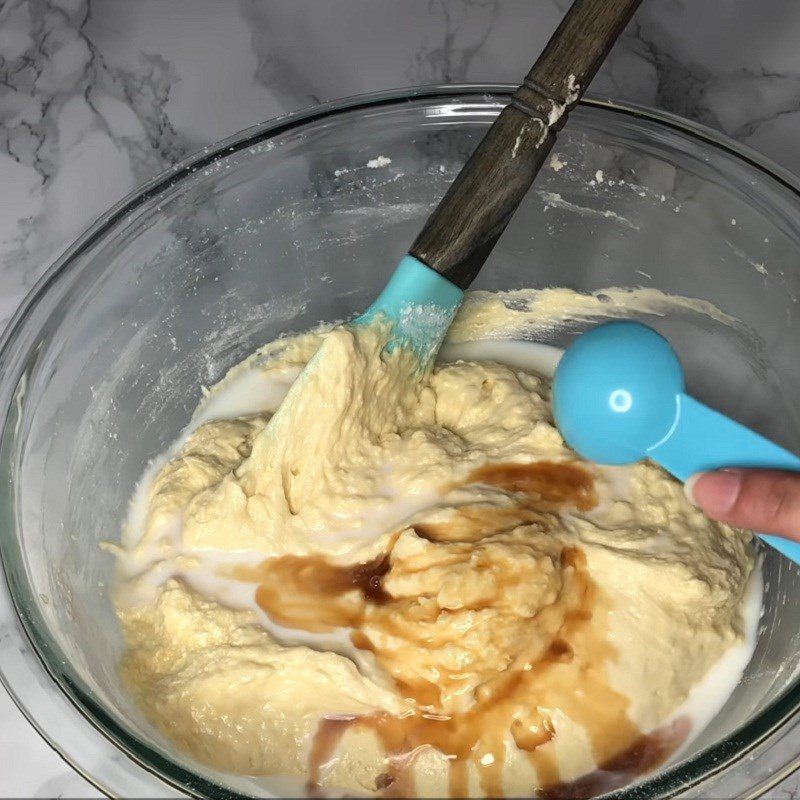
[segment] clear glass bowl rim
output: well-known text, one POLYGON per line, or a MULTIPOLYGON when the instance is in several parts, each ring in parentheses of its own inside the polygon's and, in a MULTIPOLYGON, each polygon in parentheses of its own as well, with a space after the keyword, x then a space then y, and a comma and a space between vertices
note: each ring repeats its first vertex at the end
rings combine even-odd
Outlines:
MULTIPOLYGON (((415 100, 451 100, 461 97, 508 97, 517 87, 511 84, 473 84, 469 83, 410 87, 346 97, 310 107, 249 127, 184 159, 132 191, 89 226, 82 235, 59 256, 32 287, 0 335, 0 365, 4 361, 33 306, 79 255, 127 214, 193 172, 239 150, 243 150, 292 130, 340 113, 389 106, 415 100)), ((3 567, 3 581, 23 632, 40 665, 63 695, 103 737, 148 772, 181 791, 202 797, 233 798, 242 797, 167 759, 138 740, 91 699, 91 694, 54 672, 43 653, 50 649, 13 592, 3 556, 3 537, 0 537, 0 563, 3 567)), ((793 722, 800 723, 800 680, 732 736, 713 745, 688 762, 675 765, 636 785, 635 796, 668 798, 726 771, 793 722)), ((796 195, 800 203, 800 180, 790 172, 753 150, 708 127, 671 113, 631 103, 588 97, 581 100, 582 105, 653 122, 741 160, 796 195)), ((0 667, 0 681, 33 727, 69 764, 102 791, 108 794, 101 776, 91 775, 59 746, 57 739, 40 725, 15 692, 15 683, 0 667)), ((746 798, 760 795, 800 767, 800 753, 771 772, 771 779, 747 790, 746 798)), ((624 789, 602 796, 608 800, 628 798, 630 790, 624 789)), ((11 645, 18 630, 10 628, 11 645)), ((9 409, 3 408, 3 424, 9 409)))

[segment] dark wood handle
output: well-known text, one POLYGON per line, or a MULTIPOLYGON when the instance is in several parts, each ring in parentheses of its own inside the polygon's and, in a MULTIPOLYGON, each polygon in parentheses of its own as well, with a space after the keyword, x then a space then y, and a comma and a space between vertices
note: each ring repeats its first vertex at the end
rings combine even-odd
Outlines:
POLYGON ((534 66, 489 130, 432 214, 410 249, 410 253, 461 288, 466 288, 474 279, 542 166, 554 143, 556 134, 594 76, 641 0, 575 0, 534 66))

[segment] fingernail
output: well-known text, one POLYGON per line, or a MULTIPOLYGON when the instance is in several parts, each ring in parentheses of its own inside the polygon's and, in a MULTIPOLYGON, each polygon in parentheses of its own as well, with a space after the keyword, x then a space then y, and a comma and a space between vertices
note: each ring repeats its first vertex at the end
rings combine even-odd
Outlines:
POLYGON ((684 490, 690 501, 712 516, 718 516, 726 514, 734 505, 739 495, 742 484, 742 472, 735 470, 724 470, 716 472, 699 473, 690 477, 684 486, 684 490))
POLYGON ((697 480, 706 473, 701 472, 691 475, 685 482, 683 487, 685 495, 689 502, 695 506, 699 506, 693 495, 694 486, 697 480))

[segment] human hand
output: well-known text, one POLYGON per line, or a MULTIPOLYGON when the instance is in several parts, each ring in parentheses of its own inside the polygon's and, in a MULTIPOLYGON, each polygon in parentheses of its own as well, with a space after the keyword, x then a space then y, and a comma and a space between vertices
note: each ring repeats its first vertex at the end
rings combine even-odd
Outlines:
POLYGON ((711 518, 738 527, 755 530, 760 533, 772 534, 800 541, 800 473, 766 470, 727 469, 714 472, 700 473, 691 477, 685 484, 685 491, 690 500, 699 507, 711 518))

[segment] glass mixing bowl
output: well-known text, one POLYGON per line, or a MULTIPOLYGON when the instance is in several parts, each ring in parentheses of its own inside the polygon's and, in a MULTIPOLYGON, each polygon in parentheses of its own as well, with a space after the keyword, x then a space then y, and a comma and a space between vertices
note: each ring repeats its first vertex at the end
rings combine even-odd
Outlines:
MULTIPOLYGON (((116 540, 135 483, 148 462, 176 437, 207 387, 250 352, 281 334, 355 314, 375 296, 458 169, 508 99, 509 87, 450 87, 373 96, 324 106, 259 126, 199 154, 157 178, 109 212, 56 263, 34 289, 6 331, 0 352, 0 549, 5 577, 0 593, 0 669, 10 693, 53 746, 100 787, 112 795, 229 797, 293 791, 288 783, 213 773, 177 751, 144 720, 119 683, 116 668, 122 643, 109 596, 115 558, 99 543, 116 540)), ((646 318, 677 344, 693 394, 800 451, 800 195, 792 178, 717 135, 660 113, 588 101, 573 113, 557 144, 557 159, 543 171, 476 283, 491 290, 559 284, 586 291, 637 284, 710 301, 741 322, 734 327, 700 314, 676 313, 646 318)), ((796 597, 800 597, 800 571, 771 551, 765 553, 765 607, 755 656, 726 707, 677 761, 618 796, 750 797, 784 777, 797 763, 800 645, 796 597)), ((549 341, 563 345, 588 322, 555 329, 549 341)))

